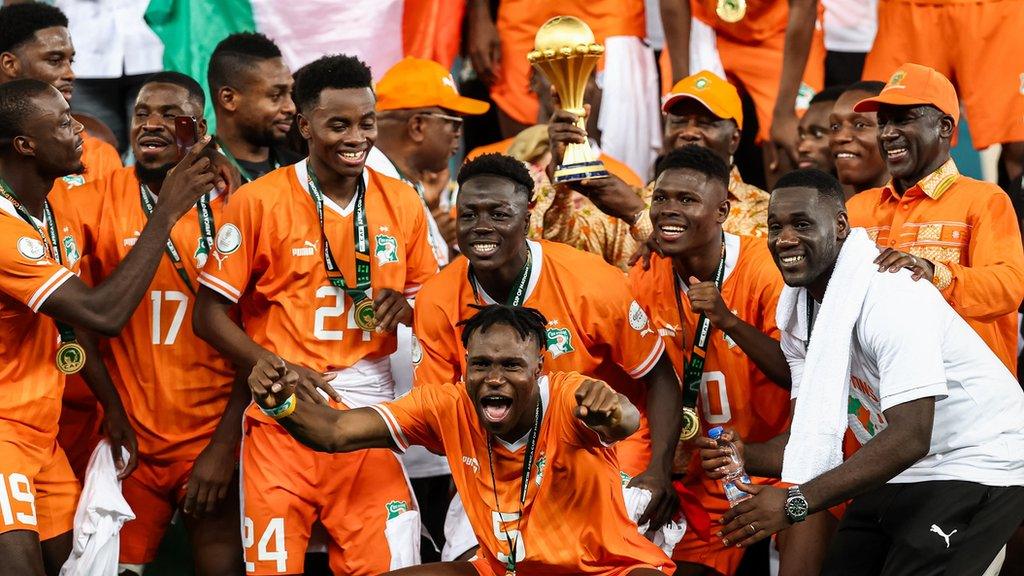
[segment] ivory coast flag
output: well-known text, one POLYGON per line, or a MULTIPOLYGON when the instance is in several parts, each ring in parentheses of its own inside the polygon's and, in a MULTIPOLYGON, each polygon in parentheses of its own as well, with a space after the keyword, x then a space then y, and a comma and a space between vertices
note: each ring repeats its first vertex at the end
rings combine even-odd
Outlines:
MULTIPOLYGON (((258 31, 273 39, 281 49, 287 63, 293 71, 323 55, 341 53, 356 56, 371 66, 375 78, 379 79, 387 69, 404 57, 410 55, 434 60, 449 68, 459 49, 464 0, 150 0, 146 15, 147 22, 164 43, 164 65, 166 69, 187 73, 205 86, 208 60, 217 43, 230 34, 243 31, 258 31)), ((207 106, 207 118, 212 121, 212 110, 207 106)))

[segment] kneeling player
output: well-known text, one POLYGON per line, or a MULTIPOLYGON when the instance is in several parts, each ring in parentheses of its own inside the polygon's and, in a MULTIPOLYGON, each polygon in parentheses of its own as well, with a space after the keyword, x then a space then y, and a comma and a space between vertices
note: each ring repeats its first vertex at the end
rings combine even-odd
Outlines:
POLYGON ((465 322, 462 338, 467 350, 466 386, 420 386, 399 400, 343 412, 295 399, 294 388, 300 377, 280 359, 259 361, 248 380, 258 403, 298 440, 319 451, 340 452, 379 447, 403 450, 415 443, 446 454, 476 536, 482 547, 475 560, 410 568, 395 573, 404 575, 429 574, 586 574, 614 576, 652 576, 673 571, 673 564, 656 546, 644 539, 626 514, 615 452, 609 445, 632 434, 639 425, 638 409, 606 384, 575 373, 542 374, 546 319, 534 309, 492 305, 465 322))

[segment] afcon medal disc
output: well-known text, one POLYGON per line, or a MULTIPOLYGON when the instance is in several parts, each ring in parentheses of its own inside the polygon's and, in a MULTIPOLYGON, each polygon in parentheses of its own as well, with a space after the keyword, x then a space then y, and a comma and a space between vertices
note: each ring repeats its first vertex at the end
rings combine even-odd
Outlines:
POLYGON ((716 10, 718 17, 725 22, 730 23, 734 23, 738 22, 744 18, 746 11, 746 0, 718 0, 716 10))
POLYGON ((56 364, 58 369, 63 373, 67 375, 75 374, 81 370, 84 365, 86 357, 84 349, 77 342, 63 342, 59 348, 56 355, 56 364))
POLYGON ((364 331, 373 331, 376 324, 372 301, 368 299, 363 299, 355 305, 354 319, 357 326, 364 331))
POLYGON ((683 415, 682 428, 680 434, 680 440, 685 442, 694 438, 700 432, 700 423, 696 411, 692 408, 684 407, 682 417, 683 415))

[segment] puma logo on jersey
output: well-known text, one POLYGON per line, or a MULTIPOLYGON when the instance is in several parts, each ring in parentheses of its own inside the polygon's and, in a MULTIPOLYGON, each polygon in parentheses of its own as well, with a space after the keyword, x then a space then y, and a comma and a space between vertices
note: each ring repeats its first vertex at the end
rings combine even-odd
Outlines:
POLYGON ((933 524, 930 531, 938 535, 943 538, 946 544, 947 550, 950 546, 950 540, 951 536, 959 531, 955 529, 948 534, 945 534, 941 528, 937 525, 933 524))
POLYGON ((676 337, 676 335, 682 332, 682 326, 675 326, 671 324, 665 324, 665 326, 657 330, 659 336, 674 338, 676 337))
POLYGON ((462 456, 462 462, 466 465, 472 468, 475 474, 479 474, 479 465, 478 460, 474 457, 462 456))
POLYGON ((127 238, 123 238, 123 246, 127 248, 132 248, 136 243, 141 233, 139 230, 134 231, 134 236, 127 238))
POLYGON ((304 241, 304 245, 299 248, 292 248, 292 253, 293 257, 297 257, 312 256, 316 254, 316 251, 318 242, 304 241))

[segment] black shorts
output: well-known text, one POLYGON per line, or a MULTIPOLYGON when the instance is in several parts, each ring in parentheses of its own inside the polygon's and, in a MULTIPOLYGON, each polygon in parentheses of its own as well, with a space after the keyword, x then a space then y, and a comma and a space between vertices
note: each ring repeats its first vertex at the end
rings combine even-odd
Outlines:
POLYGON ((1024 518, 1024 487, 992 487, 964 481, 933 481, 907 484, 888 484, 854 499, 848 507, 828 551, 822 574, 829 576, 877 575, 881 576, 982 575, 1024 518))

